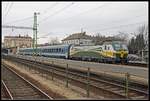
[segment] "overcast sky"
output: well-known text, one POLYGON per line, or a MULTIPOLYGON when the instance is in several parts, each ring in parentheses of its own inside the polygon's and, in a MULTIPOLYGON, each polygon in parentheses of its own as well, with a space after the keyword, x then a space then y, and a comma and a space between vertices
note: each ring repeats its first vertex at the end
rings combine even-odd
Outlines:
MULTIPOLYGON (((89 35, 96 35, 96 33, 101 33, 101 34, 106 36, 110 36, 118 34, 119 31, 128 33, 135 32, 136 32, 137 28, 142 25, 146 23, 147 25, 148 21, 148 2, 2 2, 2 25, 7 25, 22 26, 33 27, 33 20, 34 12, 39 12, 38 19, 38 37, 41 37, 38 39, 38 43, 44 43, 48 42, 51 38, 55 38, 56 37, 60 40, 61 40, 71 34, 81 32, 81 28, 89 35)), ((7 35, 13 35, 13 36, 21 34, 21 35, 25 35, 27 34, 32 37, 33 35, 33 31, 31 30, 19 29, 9 29, 3 28, 2 31, 2 38, 7 35)))

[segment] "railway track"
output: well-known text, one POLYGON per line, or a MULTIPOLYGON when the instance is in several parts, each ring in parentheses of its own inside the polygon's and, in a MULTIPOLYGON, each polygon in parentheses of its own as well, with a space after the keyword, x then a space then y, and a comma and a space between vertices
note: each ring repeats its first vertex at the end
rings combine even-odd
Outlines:
POLYGON ((135 62, 131 61, 128 61, 128 63, 120 63, 106 62, 94 61, 86 60, 82 60, 72 59, 68 59, 68 60, 81 61, 89 62, 100 63, 113 64, 117 65, 130 66, 134 66, 142 68, 140 67, 145 68, 147 68, 149 64, 147 63, 138 62, 134 61, 135 62))
MULTIPOLYGON (((87 81, 87 77, 86 73, 79 71, 78 72, 74 70, 68 70, 68 75, 69 75, 66 79, 66 72, 65 68, 56 68, 56 66, 51 66, 47 64, 44 64, 39 62, 31 61, 23 59, 17 59, 16 57, 16 60, 23 64, 33 68, 33 67, 40 71, 46 73, 48 75, 52 75, 56 78, 60 80, 66 81, 67 78, 69 83, 70 84, 75 85, 81 88, 86 89, 87 82, 88 84, 89 82, 89 88, 90 92, 94 92, 96 94, 102 94, 104 96, 117 99, 122 99, 120 98, 126 99, 127 97, 126 93, 125 92, 125 86, 120 83, 116 82, 113 82, 109 80, 104 79, 94 76, 91 73, 90 76, 89 81, 88 83, 87 81), (56 72, 52 72, 52 70, 54 71, 56 72)), ((129 86, 128 95, 128 99, 148 99, 148 95, 147 91, 141 89, 137 89, 130 87, 129 86)))
POLYGON ((2 88, 3 86, 2 92, 3 90, 2 95, 2 99, 20 100, 41 100, 39 99, 46 100, 50 99, 52 100, 53 98, 49 96, 41 90, 31 83, 25 79, 20 75, 15 72, 15 71, 8 67, 11 67, 5 64, 0 65, 2 66, 2 74, 3 84, 2 88))
POLYGON ((2 91, 1 96, 2 100, 12 100, 13 99, 6 85, 2 79, 2 81, 1 84, 2 82, 1 87, 1 93, 2 91))

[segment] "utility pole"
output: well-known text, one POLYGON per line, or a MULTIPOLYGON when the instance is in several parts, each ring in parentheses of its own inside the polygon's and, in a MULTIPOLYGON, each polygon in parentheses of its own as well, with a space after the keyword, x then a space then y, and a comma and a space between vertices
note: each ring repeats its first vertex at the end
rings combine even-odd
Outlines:
POLYGON ((32 43, 33 47, 33 55, 35 55, 36 54, 37 56, 37 31, 38 33, 37 28, 37 24, 38 26, 37 21, 37 16, 39 13, 34 12, 34 19, 33 32, 33 45, 32 43))
POLYGON ((83 28, 81 28, 81 33, 83 33, 83 28))

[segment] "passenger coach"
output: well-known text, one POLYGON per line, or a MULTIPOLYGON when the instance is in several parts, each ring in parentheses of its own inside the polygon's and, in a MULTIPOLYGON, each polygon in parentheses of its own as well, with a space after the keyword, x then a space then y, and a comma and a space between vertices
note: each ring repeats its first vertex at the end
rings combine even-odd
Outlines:
MULTIPOLYGON (((53 46, 50 46, 38 47, 36 51, 37 51, 35 55, 40 56, 50 57, 63 58, 67 58, 65 59, 69 58, 70 48, 71 45, 57 45, 53 46)), ((23 55, 34 55, 35 51, 33 48, 21 48, 18 50, 18 54, 23 55)))

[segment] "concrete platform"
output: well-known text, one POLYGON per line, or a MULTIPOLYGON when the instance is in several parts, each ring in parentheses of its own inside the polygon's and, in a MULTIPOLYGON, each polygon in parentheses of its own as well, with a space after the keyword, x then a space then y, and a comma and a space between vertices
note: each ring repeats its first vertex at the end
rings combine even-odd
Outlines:
POLYGON ((110 64, 100 63, 88 62, 82 61, 78 61, 63 59, 54 58, 40 57, 34 57, 34 58, 31 56, 26 56, 24 57, 15 55, 17 56, 15 57, 18 57, 32 60, 41 61, 46 63, 55 64, 66 67, 67 63, 69 67, 70 68, 74 68, 78 69, 87 70, 88 67, 90 67, 90 69, 92 72, 108 74, 113 76, 124 77, 127 72, 130 74, 131 78, 132 79, 143 84, 148 85, 148 68, 138 67, 134 66, 120 65, 110 64))

